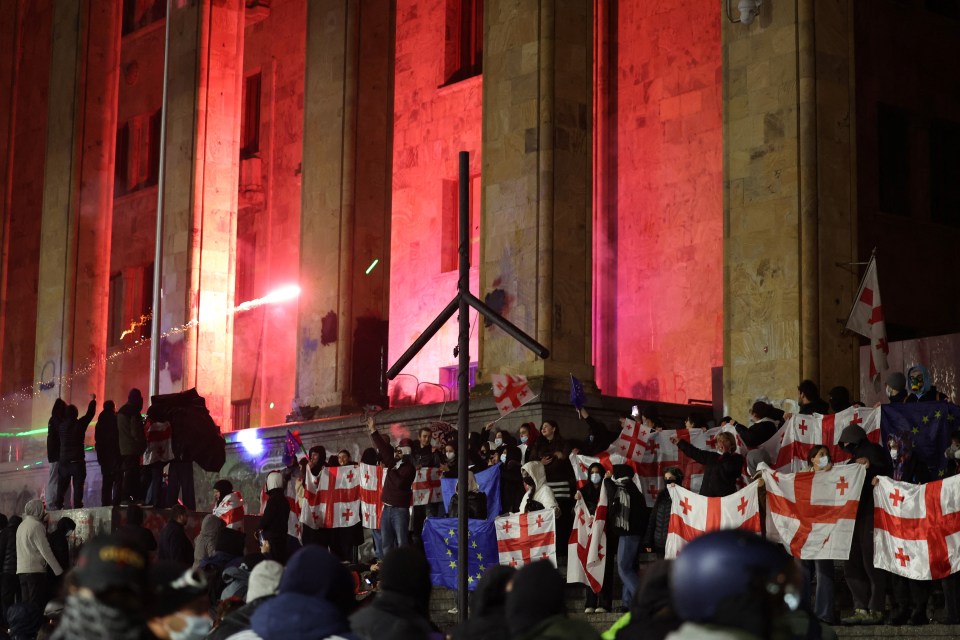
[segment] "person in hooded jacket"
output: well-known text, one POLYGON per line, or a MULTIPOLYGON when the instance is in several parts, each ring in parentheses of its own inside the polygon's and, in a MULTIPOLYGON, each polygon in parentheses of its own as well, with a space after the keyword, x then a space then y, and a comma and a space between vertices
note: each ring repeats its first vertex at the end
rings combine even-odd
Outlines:
POLYGON ((546 474, 542 464, 537 459, 523 465, 521 471, 525 492, 518 509, 522 514, 543 509, 553 509, 555 514, 559 514, 559 507, 552 491, 546 480, 546 474))
POLYGON ((613 465, 613 472, 607 472, 605 481, 607 485, 608 509, 607 516, 608 528, 618 539, 617 563, 618 573, 623 583, 620 611, 624 613, 640 585, 640 578, 638 572, 638 558, 649 518, 649 511, 644 496, 633 481, 634 471, 628 464, 613 465))
POLYGON ((220 530, 225 528, 225 524, 221 518, 208 513, 202 520, 200 533, 195 540, 194 549, 194 559, 193 568, 199 568, 201 563, 208 558, 214 555, 216 551, 216 541, 220 530))
POLYGON ((549 561, 537 561, 525 566, 514 576, 511 589, 506 597, 506 620, 512 640, 545 640, 549 639, 566 640, 600 639, 597 631, 586 621, 567 618, 565 602, 565 579, 549 561))
MULTIPOLYGON (((584 613, 603 613, 612 610, 613 562, 604 562, 604 572, 602 588, 599 593, 595 593, 589 585, 584 585, 585 597, 584 613)), ((575 495, 576 500, 583 500, 587 509, 591 515, 595 516, 601 496, 605 471, 601 464, 594 462, 588 468, 588 481, 575 495)), ((606 541, 606 549, 617 547, 617 540, 610 530, 605 521, 606 541)))
POLYGON ((890 455, 881 445, 870 442, 864 429, 858 425, 849 425, 842 432, 838 444, 854 458, 854 462, 865 466, 866 474, 857 510, 849 559, 845 562, 844 575, 853 597, 855 610, 853 615, 843 620, 843 624, 882 624, 888 573, 875 567, 873 560, 874 505, 872 480, 878 476, 891 476, 892 466, 890 455))
POLYGON ((906 403, 948 401, 949 399, 946 395, 938 391, 934 385, 932 377, 927 368, 921 364, 917 364, 908 369, 907 376, 907 382, 909 387, 905 402, 906 403))
POLYGON ((658 559, 665 558, 665 545, 668 532, 672 501, 668 488, 671 484, 682 485, 683 479, 683 471, 678 467, 672 466, 664 469, 665 488, 657 493, 645 531, 643 544, 647 551, 655 553, 658 559))
POLYGON ((509 513, 515 513, 519 511, 519 506, 525 494, 521 469, 522 454, 518 446, 505 445, 501 447, 500 455, 501 465, 500 469, 501 475, 500 483, 501 501, 501 515, 509 513))
MULTIPOLYGON (((71 558, 70 554, 71 538, 70 534, 76 530, 76 522, 68 517, 61 517, 58 521, 55 530, 48 534, 48 542, 55 558, 56 558, 61 567, 66 571, 71 567, 71 558)), ((50 578, 51 589, 51 593, 55 594, 59 594, 63 573, 59 576, 54 576, 51 570, 48 568, 48 578, 50 578)))
POLYGON ((60 459, 58 471, 59 477, 57 499, 55 503, 57 509, 63 509, 66 493, 72 482, 73 489, 72 502, 72 508, 77 509, 83 508, 83 498, 86 470, 84 447, 84 441, 86 430, 95 415, 96 405, 96 396, 91 394, 91 399, 88 405, 87 412, 81 418, 76 406, 68 405, 65 418, 60 425, 60 459))
POLYGON ((906 402, 908 395, 906 387, 907 383, 906 377, 902 372, 897 371, 889 373, 885 383, 885 391, 890 404, 901 404, 906 402))
POLYGON ((508 584, 516 574, 516 569, 503 565, 495 565, 488 568, 479 581, 471 599, 471 615, 469 619, 458 626, 452 633, 453 640, 502 640, 509 636, 509 629, 505 618, 506 590, 508 584))
POLYGON ((16 536, 17 571, 23 602, 33 604, 42 610, 50 597, 46 568, 50 568, 57 577, 64 571, 53 554, 46 536, 46 513, 41 500, 34 499, 27 502, 24 508, 23 521, 17 529, 16 536))
POLYGON ((117 424, 121 462, 121 478, 122 501, 132 502, 141 495, 140 473, 141 457, 146 448, 146 438, 144 430, 144 420, 141 414, 143 406, 143 398, 139 389, 133 388, 128 395, 128 401, 117 411, 117 424))
POLYGON ((619 421, 620 430, 613 431, 607 428, 605 424, 590 415, 586 407, 578 409, 579 416, 587 423, 588 433, 580 453, 590 456, 595 456, 599 453, 607 450, 612 443, 617 440, 620 431, 624 426, 627 419, 626 415, 620 416, 619 421))
POLYGON ((95 428, 95 450, 101 473, 101 506, 111 506, 119 504, 121 492, 121 473, 119 439, 115 403, 111 400, 106 400, 103 405, 103 409, 98 416, 95 428))
POLYGON ((59 427, 66 416, 67 403, 58 397, 54 403, 48 423, 48 431, 46 440, 48 461, 50 465, 48 479, 45 492, 46 501, 52 505, 56 504, 58 499, 60 447, 59 427))
POLYGON ((547 481, 559 507, 556 523, 556 535, 558 540, 568 540, 571 531, 573 520, 573 498, 575 479, 572 466, 569 461, 570 446, 561 435, 559 426, 555 421, 545 420, 541 427, 541 437, 530 447, 528 460, 539 460, 544 466, 547 481))
POLYGON ((371 603, 351 616, 350 621, 354 633, 362 640, 415 640, 438 639, 443 637, 429 619, 429 606, 431 590, 430 567, 423 554, 411 547, 401 547, 388 552, 380 566, 379 583, 380 590, 371 603))
POLYGON ((6 527, 0 533, 0 624, 6 626, 5 619, 5 614, 9 606, 20 600, 20 587, 17 575, 16 532, 23 519, 18 514, 10 518, 6 527))
MULTIPOLYGON (((486 520, 487 516, 487 501, 486 494, 481 491, 473 472, 468 471, 467 493, 467 505, 468 519, 486 520)), ((459 484, 449 503, 447 518, 459 517, 459 484)))
POLYGON ((269 543, 269 549, 268 557, 282 564, 286 564, 287 556, 287 535, 289 523, 290 506, 284 491, 284 486, 282 472, 274 471, 268 474, 266 483, 267 493, 267 501, 260 519, 260 527, 265 542, 269 543))
POLYGON ((251 629, 252 617, 258 608, 275 597, 278 591, 280 582, 285 570, 283 565, 271 560, 263 560, 255 565, 250 573, 244 605, 226 615, 208 636, 208 640, 225 640, 229 638, 246 638, 253 640, 260 637, 251 629))

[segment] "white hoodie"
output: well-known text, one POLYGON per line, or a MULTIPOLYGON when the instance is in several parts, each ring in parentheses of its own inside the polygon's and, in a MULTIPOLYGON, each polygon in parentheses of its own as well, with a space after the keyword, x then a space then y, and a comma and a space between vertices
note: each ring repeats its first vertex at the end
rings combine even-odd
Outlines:
MULTIPOLYGON (((542 505, 546 509, 552 508, 558 516, 560 510, 552 490, 547 484, 545 470, 543 464, 539 461, 530 461, 523 465, 521 469, 534 481, 536 487, 532 499, 542 505)), ((530 497, 529 492, 525 492, 520 504, 519 509, 521 513, 525 512, 527 502, 530 497)))

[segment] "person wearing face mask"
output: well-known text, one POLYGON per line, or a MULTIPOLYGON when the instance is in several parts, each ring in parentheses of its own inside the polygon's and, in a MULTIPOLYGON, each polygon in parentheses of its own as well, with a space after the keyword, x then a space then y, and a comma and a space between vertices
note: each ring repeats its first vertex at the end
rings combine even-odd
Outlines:
POLYGON ((681 440, 675 436, 669 439, 685 455, 704 466, 703 478, 699 493, 703 496, 712 497, 720 497, 730 495, 737 491, 737 481, 740 477, 745 458, 736 452, 736 440, 732 433, 722 432, 716 435, 716 451, 710 451, 699 449, 686 440, 681 440))
POLYGON ((384 505, 381 517, 381 542, 383 555, 388 554, 395 548, 409 544, 409 508, 412 503, 412 486, 416 473, 416 468, 409 458, 412 448, 409 439, 401 440, 397 447, 391 447, 377 430, 374 419, 371 414, 367 419, 367 425, 373 444, 378 450, 381 460, 393 462, 386 470, 381 496, 384 505))
POLYGON ((542 464, 535 460, 522 465, 521 472, 525 492, 519 506, 519 512, 526 513, 544 509, 553 509, 558 516, 560 509, 552 491, 546 480, 546 473, 542 464))
POLYGON ((645 551, 655 553, 658 558, 663 559, 665 555, 665 546, 669 525, 672 502, 668 488, 671 484, 682 485, 683 473, 679 467, 672 466, 664 469, 664 476, 665 488, 657 493, 645 532, 644 543, 645 551))
POLYGON ((890 373, 886 379, 885 390, 887 396, 890 404, 897 404, 906 403, 908 394, 906 388, 907 384, 906 376, 902 372, 896 371, 890 373))
POLYGON ((568 540, 573 522, 573 502, 572 498, 575 479, 572 466, 569 461, 570 446, 561 435, 559 426, 555 421, 545 420, 541 427, 541 435, 528 451, 528 459, 541 461, 545 470, 546 478, 560 509, 556 524, 556 535, 558 540, 568 540))
MULTIPOLYGON (((614 563, 608 560, 604 567, 604 574, 603 583, 600 593, 595 593, 588 585, 584 587, 586 595, 584 613, 605 613, 612 610, 613 571, 614 563)), ((588 482, 575 494, 575 499, 584 501, 586 507, 591 515, 595 515, 600 499, 603 480, 607 473, 600 463, 592 463, 588 471, 588 482)), ((617 542, 604 520, 607 536, 606 545, 607 549, 616 548, 617 542)))
POLYGON ((500 469, 501 515, 519 512, 519 506, 525 493, 521 468, 521 453, 518 446, 503 446, 500 456, 500 469))
POLYGON ((457 478, 458 472, 456 445, 455 443, 446 443, 443 448, 443 461, 440 466, 442 478, 457 478))
MULTIPOLYGON (((827 624, 836 624, 835 603, 835 568, 833 560, 812 560, 816 579, 813 610, 817 618, 827 624)), ((826 472, 832 469, 833 465, 828 447, 819 443, 811 447, 807 456, 808 467, 803 471, 817 473, 826 472)))
POLYGON ((619 464, 613 466, 612 472, 606 475, 605 481, 608 501, 607 520, 609 524, 607 530, 617 538, 617 570, 623 584, 619 612, 625 613, 640 584, 640 577, 638 571, 638 559, 649 517, 649 511, 644 497, 634 481, 635 470, 629 465, 619 464))
POLYGON ((518 445, 521 451, 522 458, 521 463, 527 463, 527 454, 528 448, 539 438, 539 432, 536 428, 535 423, 531 422, 526 422, 521 425, 518 432, 518 445))
POLYGON ((931 375, 925 366, 921 364, 916 364, 909 369, 906 376, 909 387, 907 396, 905 400, 906 403, 925 402, 939 402, 948 401, 949 399, 946 395, 938 391, 936 387, 932 384, 933 380, 931 375))
POLYGON ((844 575, 853 597, 855 610, 853 615, 841 621, 845 624, 882 624, 888 573, 874 567, 873 556, 874 507, 872 480, 877 476, 890 476, 892 472, 891 458, 886 449, 880 445, 870 442, 864 429, 858 425, 849 425, 841 433, 839 445, 854 458, 854 462, 865 466, 866 474, 857 510, 849 558, 845 564, 844 575))
POLYGON ((190 569, 185 572, 180 564, 163 562, 150 569, 150 582, 153 595, 153 606, 149 609, 147 626, 158 640, 203 640, 211 630, 213 624, 209 614, 209 601, 206 581, 202 573, 190 569))

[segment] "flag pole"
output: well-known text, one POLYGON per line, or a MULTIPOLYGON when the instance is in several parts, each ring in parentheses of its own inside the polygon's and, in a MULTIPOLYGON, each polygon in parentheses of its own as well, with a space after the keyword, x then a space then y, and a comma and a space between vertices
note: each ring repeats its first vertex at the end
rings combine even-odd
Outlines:
POLYGON ((844 330, 848 326, 863 292, 867 276, 870 272, 871 266, 875 266, 876 252, 876 248, 874 248, 871 254, 869 261, 867 261, 867 267, 860 279, 859 286, 846 321, 844 325, 844 330))

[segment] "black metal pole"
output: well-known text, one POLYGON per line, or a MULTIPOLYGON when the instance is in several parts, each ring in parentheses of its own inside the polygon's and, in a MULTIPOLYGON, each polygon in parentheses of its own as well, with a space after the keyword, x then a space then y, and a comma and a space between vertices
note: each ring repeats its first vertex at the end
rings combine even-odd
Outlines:
POLYGON ((386 377, 391 380, 395 378, 437 332, 453 315, 458 310, 459 304, 459 294, 441 312, 435 319, 414 342, 401 356, 397 361, 386 373, 386 377))
POLYGON ((466 297, 469 293, 469 270, 470 240, 469 217, 469 153, 461 150, 459 157, 459 271, 457 300, 459 304, 458 365, 458 447, 457 492, 459 505, 458 518, 458 564, 457 577, 458 591, 457 595, 458 621, 462 623, 467 620, 468 614, 468 508, 468 481, 469 393, 469 373, 470 361, 469 342, 470 334, 469 311, 470 307, 466 297))
POLYGON ((512 337, 538 356, 544 359, 549 356, 549 351, 524 332, 506 320, 495 311, 468 291, 465 291, 462 295, 466 300, 469 305, 473 307, 487 319, 492 323, 503 330, 512 337))

